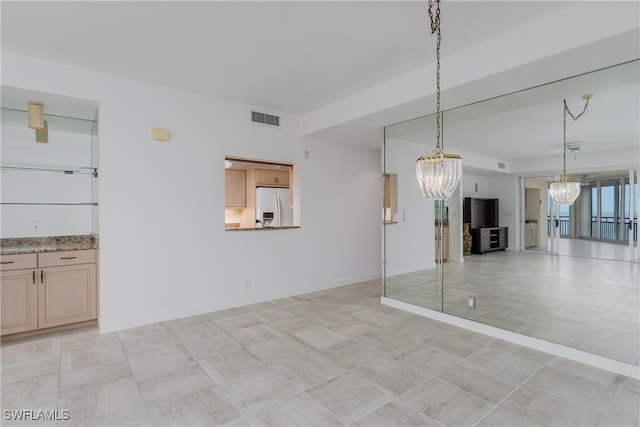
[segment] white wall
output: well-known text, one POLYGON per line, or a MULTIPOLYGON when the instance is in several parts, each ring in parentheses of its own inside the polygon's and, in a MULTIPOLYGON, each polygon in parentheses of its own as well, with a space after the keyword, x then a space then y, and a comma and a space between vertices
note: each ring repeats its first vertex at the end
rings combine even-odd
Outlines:
POLYGON ((2 52, 3 85, 99 101, 100 226, 100 329, 104 332, 375 278, 380 276, 380 151, 330 143, 298 136, 298 119, 281 114, 281 128, 275 129, 250 123, 250 107, 2 52), (301 229, 254 232, 224 232, 224 159, 226 155, 300 163, 301 199, 301 229), (152 126, 170 129, 171 139, 167 142, 152 141, 149 136, 152 126), (302 157, 305 149, 309 150, 309 159, 302 157))
POLYGON ((463 230, 463 200, 462 193, 464 185, 464 176, 463 176, 460 183, 455 190, 448 202, 449 211, 449 256, 448 261, 453 262, 464 262, 462 238, 463 230))
POLYGON ((386 264, 386 275, 391 276, 426 269, 435 268, 435 232, 434 202, 424 198, 416 180, 415 163, 416 159, 425 153, 425 145, 395 138, 386 141, 385 166, 385 173, 396 173, 398 177, 398 223, 385 225, 386 264))
POLYGON ((489 193, 488 177, 465 172, 463 175, 463 197, 480 198, 487 198, 489 193), (475 190, 477 185, 477 191, 475 190))

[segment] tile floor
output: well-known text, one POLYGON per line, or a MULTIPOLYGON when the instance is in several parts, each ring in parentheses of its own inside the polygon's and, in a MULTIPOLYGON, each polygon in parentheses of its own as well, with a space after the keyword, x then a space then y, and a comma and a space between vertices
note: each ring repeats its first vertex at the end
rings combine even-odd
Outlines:
MULTIPOLYGON (((6 419, 6 410, 68 410, 69 419, 56 425, 246 425, 463 426, 637 426, 640 385, 638 381, 380 305, 380 282, 373 281, 101 335, 93 328, 2 343, 2 425, 21 424, 6 419)), ((29 424, 52 425, 41 421, 29 424)))
MULTIPOLYGON (((559 238, 555 249, 556 253, 563 255, 602 259, 625 261, 630 261, 629 245, 616 242, 598 241, 576 238, 559 238)), ((546 245, 538 247, 532 247, 526 249, 529 250, 547 252, 551 252, 551 242, 549 241, 546 245)))
POLYGON ((640 365, 640 263, 568 256, 561 257, 533 252, 496 251, 479 255, 465 256, 465 263, 444 263, 444 298, 441 292, 435 269, 418 271, 387 278, 387 297, 439 311, 444 301, 444 312, 500 328, 578 349, 636 366, 640 365), (470 310, 467 306, 467 296, 476 296, 476 310, 470 310))

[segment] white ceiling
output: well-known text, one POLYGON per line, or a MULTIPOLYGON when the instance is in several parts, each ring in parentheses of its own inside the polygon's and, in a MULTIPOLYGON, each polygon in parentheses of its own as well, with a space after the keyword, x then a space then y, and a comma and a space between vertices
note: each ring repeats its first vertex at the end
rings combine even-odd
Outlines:
MULTIPOLYGON (((576 122, 567 115, 567 143, 581 144, 582 150, 573 157, 596 153, 637 149, 640 138, 640 88, 638 80, 640 73, 639 60, 586 74, 580 76, 450 110, 444 113, 444 142, 449 151, 457 152, 480 153, 488 157, 510 162, 527 161, 552 157, 560 164, 563 139, 563 98, 566 98, 570 111, 576 116, 582 111, 585 101, 580 97, 587 93, 593 93, 587 112, 576 122)), ((418 119, 388 127, 386 133, 388 139, 401 139, 435 146, 435 115, 418 119)))
MULTIPOLYGON (((430 35, 425 1, 199 1, 193 2, 171 1, 147 2, 108 1, 104 2, 82 1, 60 2, 2 1, 2 49, 8 51, 225 99, 282 112, 297 114, 309 112, 369 87, 432 62, 435 58, 435 37, 430 35)), ((567 2, 448 2, 443 8, 443 48, 450 54, 567 6, 567 2)))
MULTIPOLYGON (((302 115, 434 62, 435 37, 430 34, 425 1, 222 1, 60 2, 2 1, 2 50, 220 98, 274 111, 302 115)), ((472 152, 507 161, 557 156, 561 141, 562 97, 567 97, 574 112, 581 108, 581 93, 595 92, 588 115, 576 123, 569 123, 568 140, 582 142, 587 152, 638 148, 638 68, 637 63, 620 74, 595 74, 531 91, 452 111, 446 120, 448 144, 461 152, 472 152)), ((559 1, 451 1, 443 2, 443 62, 446 57, 560 11, 576 3, 559 1)), ((365 139, 379 147, 379 126, 415 117, 414 109, 406 108, 404 117, 396 111, 381 111, 368 130, 365 122, 332 127, 317 135, 338 141, 365 139), (363 130, 374 136, 362 138, 363 130)), ((24 102, 24 95, 3 91, 1 104, 24 102)), ((433 145, 433 136, 423 134, 403 135, 433 145)), ((69 102, 69 106, 85 108, 88 116, 94 106, 69 102)), ((425 85, 435 85, 432 76, 425 76, 425 85)))

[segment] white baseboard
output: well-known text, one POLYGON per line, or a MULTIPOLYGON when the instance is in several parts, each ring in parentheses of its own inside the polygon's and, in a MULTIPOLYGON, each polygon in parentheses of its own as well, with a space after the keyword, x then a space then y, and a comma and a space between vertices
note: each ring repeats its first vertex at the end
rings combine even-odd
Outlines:
POLYGON ((530 348, 558 356, 581 363, 636 379, 640 379, 640 367, 632 365, 561 345, 498 328, 455 316, 388 298, 381 297, 382 304, 396 308, 422 316, 497 338, 530 348))
POLYGON ((328 282, 297 288, 274 289, 264 293, 254 293, 241 298, 235 298, 178 308, 167 311, 149 313, 133 318, 118 318, 109 322, 98 320, 100 333, 108 333, 170 320, 193 316, 243 306, 320 291, 363 282, 381 279, 381 274, 374 274, 345 278, 328 282))

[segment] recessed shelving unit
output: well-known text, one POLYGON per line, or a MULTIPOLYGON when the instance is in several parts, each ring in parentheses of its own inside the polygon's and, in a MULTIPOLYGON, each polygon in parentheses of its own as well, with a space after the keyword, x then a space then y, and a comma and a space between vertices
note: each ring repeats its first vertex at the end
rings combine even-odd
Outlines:
POLYGON ((48 125, 48 143, 36 143, 34 130, 27 128, 27 112, 2 107, 2 163, 0 167, 2 194, 0 201, 3 237, 31 237, 55 235, 97 234, 97 211, 98 207, 97 188, 98 169, 97 164, 97 121, 46 114, 45 104, 45 120, 48 125))

